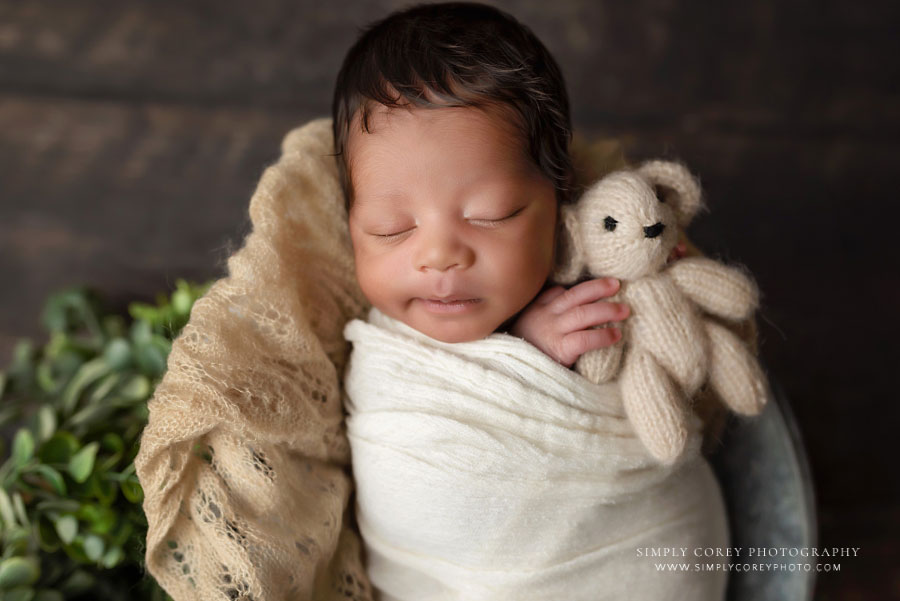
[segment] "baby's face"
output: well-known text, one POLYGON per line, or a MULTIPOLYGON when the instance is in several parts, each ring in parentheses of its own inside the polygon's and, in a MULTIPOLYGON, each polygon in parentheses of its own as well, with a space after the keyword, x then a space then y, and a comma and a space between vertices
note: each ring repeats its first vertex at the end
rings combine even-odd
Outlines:
POLYGON ((521 140, 499 114, 470 108, 396 109, 389 111, 379 104, 369 120, 371 133, 361 133, 355 121, 347 144, 355 199, 348 216, 354 251, 357 279, 365 296, 380 311, 435 339, 447 342, 463 342, 484 338, 527 305, 541 289, 551 270, 556 219, 556 199, 553 184, 526 159, 521 140))

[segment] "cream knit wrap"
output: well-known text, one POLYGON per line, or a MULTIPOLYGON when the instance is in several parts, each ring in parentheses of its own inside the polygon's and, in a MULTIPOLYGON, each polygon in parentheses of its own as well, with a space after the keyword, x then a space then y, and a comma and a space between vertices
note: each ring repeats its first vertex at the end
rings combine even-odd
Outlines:
MULTIPOLYGON (((248 208, 253 227, 242 248, 228 259, 228 271, 193 308, 189 323, 173 345, 166 373, 149 404, 150 415, 135 464, 145 495, 143 507, 147 517, 146 568, 176 601, 239 600, 373 600, 349 497, 353 488, 340 385, 349 348, 341 333, 348 321, 364 316, 369 307, 355 279, 351 246, 335 162, 330 119, 317 119, 289 133, 283 141, 281 159, 264 172, 248 208)), ((613 145, 598 143, 572 151, 585 182, 623 164, 613 145)))
POLYGON ((345 379, 348 433, 357 490, 357 520, 366 547, 369 577, 381 600, 392 601, 663 600, 722 601, 726 580, 724 572, 660 572, 639 548, 724 548, 728 546, 725 512, 716 479, 698 452, 700 420, 692 419, 688 448, 677 464, 663 467, 648 454, 625 415, 617 383, 597 385, 561 365, 521 338, 499 333, 477 341, 453 344, 439 342, 372 308, 367 322, 354 319, 344 331, 353 348, 345 379))

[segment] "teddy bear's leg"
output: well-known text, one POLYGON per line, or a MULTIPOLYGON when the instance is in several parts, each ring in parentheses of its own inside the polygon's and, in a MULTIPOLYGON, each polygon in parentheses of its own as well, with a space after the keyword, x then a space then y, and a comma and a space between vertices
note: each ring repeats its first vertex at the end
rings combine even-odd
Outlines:
POLYGON ((749 415, 758 414, 767 401, 768 391, 766 379, 758 362, 739 338, 724 326, 707 320, 705 325, 710 343, 709 381, 712 387, 726 405, 738 414, 749 415))
POLYGON ((624 408, 637 434, 652 455, 663 463, 672 464, 684 450, 688 435, 687 420, 687 408, 682 394, 670 377, 651 354, 639 349, 632 349, 626 357, 620 380, 624 408))
POLYGON ((575 365, 576 371, 592 382, 599 383, 607 382, 613 379, 619 371, 622 353, 622 341, 611 346, 586 352, 579 357, 575 365))

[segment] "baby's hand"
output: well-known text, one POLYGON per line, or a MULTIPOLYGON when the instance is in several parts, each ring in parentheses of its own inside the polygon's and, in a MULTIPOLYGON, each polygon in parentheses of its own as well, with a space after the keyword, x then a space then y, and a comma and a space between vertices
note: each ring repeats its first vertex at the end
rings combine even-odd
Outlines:
POLYGON ((510 334, 523 338, 566 367, 570 367, 584 352, 614 345, 621 337, 620 329, 611 327, 594 329, 590 327, 613 321, 621 321, 629 315, 629 307, 623 303, 594 302, 614 294, 619 290, 619 281, 613 278, 599 278, 580 283, 568 289, 558 285, 547 289, 525 308, 510 329, 510 334))

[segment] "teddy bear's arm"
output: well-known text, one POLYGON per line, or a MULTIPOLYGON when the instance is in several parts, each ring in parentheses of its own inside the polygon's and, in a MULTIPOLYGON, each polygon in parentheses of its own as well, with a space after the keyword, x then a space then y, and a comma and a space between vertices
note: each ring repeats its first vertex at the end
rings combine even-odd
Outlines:
POLYGON ((576 371, 594 383, 601 383, 610 381, 616 376, 619 370, 622 356, 623 343, 620 341, 615 344, 604 348, 592 350, 582 354, 576 362, 575 367, 576 371))
POLYGON ((758 307, 758 291, 754 282, 746 275, 736 268, 730 267, 705 257, 687 257, 674 262, 667 270, 674 283, 694 302, 707 312, 728 319, 737 321, 747 319, 758 307))

